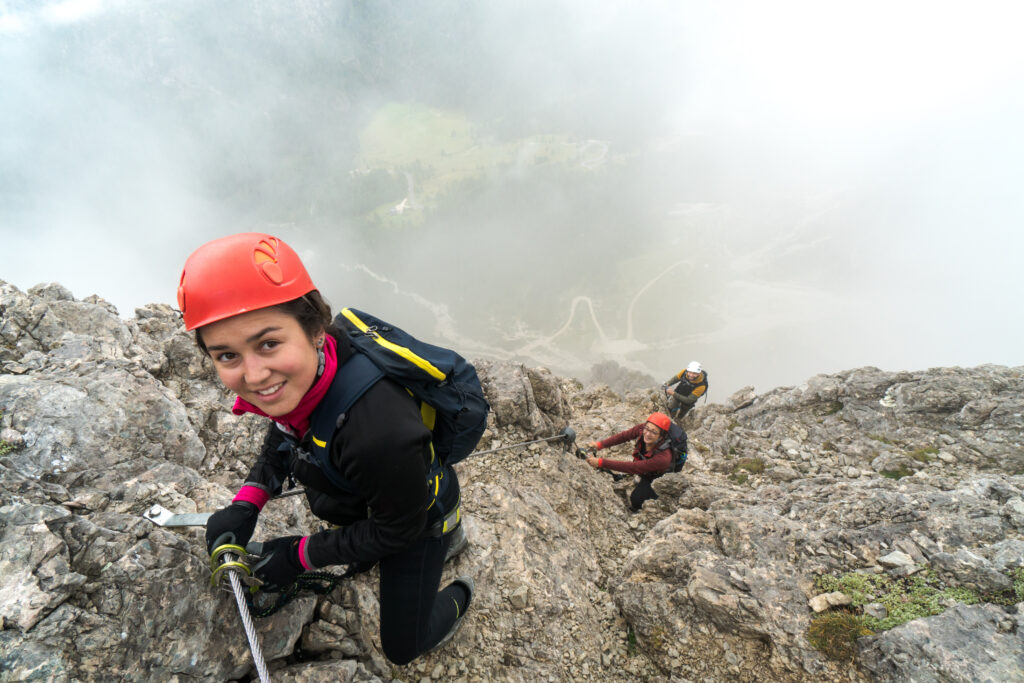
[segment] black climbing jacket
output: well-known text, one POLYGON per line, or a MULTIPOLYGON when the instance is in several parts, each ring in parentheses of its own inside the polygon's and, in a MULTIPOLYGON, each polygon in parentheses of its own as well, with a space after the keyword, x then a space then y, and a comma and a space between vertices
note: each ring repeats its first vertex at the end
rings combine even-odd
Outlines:
MULTIPOLYGON (((357 562, 373 562, 404 549, 423 536, 432 520, 433 496, 426 486, 430 449, 430 431, 423 425, 418 404, 403 387, 386 378, 376 383, 352 405, 344 422, 335 433, 330 450, 334 466, 352 486, 348 491, 338 488, 314 465, 295 456, 290 449, 281 448, 287 437, 273 422, 268 429, 260 455, 245 481, 276 494, 291 477, 306 488, 306 495, 312 514, 339 528, 329 529, 312 535, 307 547, 310 559, 316 567, 357 562)), ((441 486, 436 495, 443 510, 455 510, 459 494, 457 486, 441 486)), ((339 366, 354 352, 350 341, 337 337, 339 366)), ((455 477, 443 477, 442 481, 452 481, 455 477)))

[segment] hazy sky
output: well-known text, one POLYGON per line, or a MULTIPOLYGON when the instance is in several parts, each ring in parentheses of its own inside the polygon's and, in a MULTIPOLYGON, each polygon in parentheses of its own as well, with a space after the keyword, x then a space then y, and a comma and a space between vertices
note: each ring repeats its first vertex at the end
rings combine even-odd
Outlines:
POLYGON ((295 244, 332 301, 390 313, 430 336, 473 354, 528 358, 583 376, 591 363, 609 358, 662 379, 696 357, 710 369, 713 402, 750 383, 760 390, 866 364, 897 371, 943 365, 1024 364, 1024 316, 1020 313, 1024 162, 1024 5, 1011 2, 618 2, 608 1, 381 3, 392 25, 378 25, 347 3, 103 1, 0 2, 0 277, 23 289, 57 280, 80 298, 99 293, 129 318, 137 305, 172 301, 181 264, 200 242, 240 230, 270 230, 295 244), (331 185, 361 167, 359 131, 376 108, 393 101, 440 108, 459 102, 475 129, 502 141, 543 134, 574 139, 582 161, 572 175, 544 175, 521 145, 522 168, 482 169, 474 206, 445 207, 419 230, 390 227, 367 236, 365 223, 333 205, 354 201, 331 185), (370 29, 388 53, 353 41, 370 29), (426 259, 432 248, 455 262, 426 259))

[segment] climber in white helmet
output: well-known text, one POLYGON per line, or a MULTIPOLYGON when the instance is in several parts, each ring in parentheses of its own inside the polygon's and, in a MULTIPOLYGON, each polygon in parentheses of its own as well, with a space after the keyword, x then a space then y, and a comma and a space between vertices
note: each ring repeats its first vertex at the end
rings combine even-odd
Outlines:
POLYGON ((698 361, 691 361, 685 369, 674 375, 662 386, 669 397, 669 414, 676 420, 681 420, 687 413, 706 392, 708 388, 708 378, 707 373, 698 361))

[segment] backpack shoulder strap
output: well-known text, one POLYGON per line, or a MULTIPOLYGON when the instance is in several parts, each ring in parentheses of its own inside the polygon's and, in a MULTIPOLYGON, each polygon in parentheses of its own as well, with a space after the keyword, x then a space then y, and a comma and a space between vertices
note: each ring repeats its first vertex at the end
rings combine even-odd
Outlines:
MULTIPOLYGON (((382 332, 399 331, 394 328, 371 316, 355 309, 344 308, 334 322, 345 321, 342 326, 367 336, 376 345, 386 350, 404 362, 417 368, 435 381, 444 382, 447 378, 446 373, 408 347, 391 341, 381 335, 378 331, 382 332)), ((406 333, 402 332, 401 336, 414 342, 406 333)), ((350 336, 354 333, 350 331, 350 336)))
POLYGON ((333 484, 344 490, 353 491, 353 485, 344 479, 334 466, 330 454, 330 447, 335 431, 340 427, 352 405, 385 375, 364 353, 354 352, 338 369, 327 393, 310 416, 310 434, 314 459, 333 484))

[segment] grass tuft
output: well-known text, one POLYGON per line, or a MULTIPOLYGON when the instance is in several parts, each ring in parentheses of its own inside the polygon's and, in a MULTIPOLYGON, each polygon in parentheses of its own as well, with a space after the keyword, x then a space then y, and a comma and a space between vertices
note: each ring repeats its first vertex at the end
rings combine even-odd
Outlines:
POLYGON ((633 628, 630 624, 627 628, 627 656, 632 657, 638 653, 638 647, 637 638, 633 628))
POLYGON ((893 470, 883 470, 879 472, 881 476, 896 480, 914 474, 913 470, 905 466, 901 466, 897 469, 893 470))
POLYGON ((764 460, 760 458, 741 458, 736 464, 733 471, 744 470, 753 474, 758 474, 764 472, 766 465, 764 460))
POLYGON ((738 484, 745 484, 749 478, 750 474, 759 474, 765 471, 766 465, 765 461, 760 458, 740 458, 734 465, 732 471, 729 475, 729 479, 738 484))
POLYGON ((812 619, 807 631, 807 637, 812 646, 831 659, 839 661, 851 660, 856 652, 856 642, 858 638, 874 633, 865 624, 863 618, 855 614, 845 611, 834 611, 825 613, 812 619))

